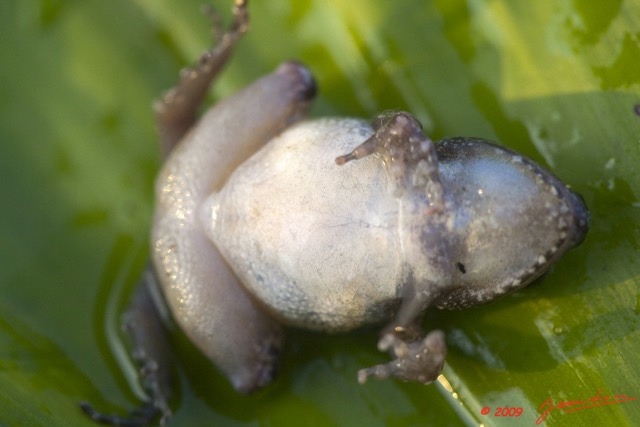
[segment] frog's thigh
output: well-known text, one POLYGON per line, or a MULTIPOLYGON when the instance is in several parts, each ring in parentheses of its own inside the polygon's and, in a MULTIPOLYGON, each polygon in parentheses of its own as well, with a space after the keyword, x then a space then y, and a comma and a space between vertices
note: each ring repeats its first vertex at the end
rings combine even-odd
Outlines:
POLYGON ((217 367, 226 375, 237 390, 243 392, 250 392, 269 383, 273 377, 282 340, 282 333, 279 325, 260 310, 247 295, 212 243, 199 232, 183 233, 182 242, 171 238, 159 239, 155 248, 163 250, 166 255, 154 258, 165 267, 165 282, 168 276, 175 278, 164 291, 176 321, 190 338, 217 367), (171 247, 177 248, 172 252, 171 247))
POLYGON ((294 121, 302 116, 314 93, 313 79, 308 70, 299 64, 290 62, 282 65, 274 72, 209 110, 197 126, 171 153, 158 179, 156 191, 157 202, 152 241, 154 263, 166 298, 176 321, 195 343, 230 379, 236 388, 242 391, 250 391, 269 382, 281 340, 279 327, 256 307, 239 284, 215 247, 205 236, 197 212, 207 195, 221 186, 231 171, 262 145, 294 121))

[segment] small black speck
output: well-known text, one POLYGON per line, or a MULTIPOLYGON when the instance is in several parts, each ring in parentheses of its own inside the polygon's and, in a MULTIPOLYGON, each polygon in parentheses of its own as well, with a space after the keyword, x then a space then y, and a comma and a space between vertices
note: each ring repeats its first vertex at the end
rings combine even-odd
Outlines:
POLYGON ((640 116, 640 103, 636 104, 635 103, 634 109, 634 113, 639 116, 640 116))
POLYGON ((458 268, 461 273, 464 274, 466 273, 466 270, 464 264, 463 264, 459 262, 458 261, 457 266, 458 268))

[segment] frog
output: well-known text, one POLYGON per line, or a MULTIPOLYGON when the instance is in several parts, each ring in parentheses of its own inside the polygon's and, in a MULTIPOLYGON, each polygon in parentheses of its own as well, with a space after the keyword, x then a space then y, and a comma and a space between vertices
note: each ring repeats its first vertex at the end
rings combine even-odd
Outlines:
POLYGON ((149 400, 127 418, 102 414, 86 403, 81 408, 96 421, 119 425, 145 425, 160 417, 160 426, 170 421, 172 392, 167 341, 163 326, 167 315, 240 393, 251 393, 273 382, 286 327, 341 334, 369 324, 383 324, 377 350, 390 353, 391 361, 358 370, 357 379, 362 385, 370 378, 387 378, 431 384, 442 372, 447 350, 445 335, 439 328, 423 333, 422 316, 427 309, 462 309, 484 304, 523 288, 542 275, 570 249, 582 244, 589 227, 589 212, 582 197, 545 168, 529 158, 496 143, 477 137, 454 137, 432 142, 415 116, 401 110, 387 110, 371 121, 355 118, 306 118, 318 88, 310 70, 298 61, 283 62, 276 70, 214 105, 199 117, 197 112, 214 78, 220 73, 249 24, 247 0, 235 0, 231 27, 219 33, 217 45, 203 54, 195 68, 183 71, 176 87, 165 94, 155 106, 164 162, 155 183, 156 201, 151 236, 151 264, 124 317, 149 400))

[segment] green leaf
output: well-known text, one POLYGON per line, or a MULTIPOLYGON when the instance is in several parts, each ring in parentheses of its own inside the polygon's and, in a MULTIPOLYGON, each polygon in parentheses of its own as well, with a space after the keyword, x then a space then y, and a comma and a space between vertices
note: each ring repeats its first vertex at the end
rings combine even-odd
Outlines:
MULTIPOLYGON (((179 356, 180 392, 172 425, 314 425, 534 425, 547 398, 557 402, 617 395, 640 398, 640 257, 640 4, 637 0, 533 2, 437 0, 426 2, 404 0, 298 1, 274 0, 251 2, 252 27, 212 94, 212 100, 228 95, 290 58, 299 58, 314 71, 321 90, 312 115, 372 116, 385 109, 405 109, 417 115, 432 138, 462 135, 492 138, 541 162, 583 195, 592 214, 591 230, 584 244, 567 255, 543 278, 523 291, 467 312, 428 312, 424 327, 444 329, 450 350, 444 375, 454 393, 441 386, 423 386, 386 381, 357 385, 356 369, 387 359, 375 350, 375 329, 334 337, 296 331, 290 333, 278 381, 251 398, 237 396, 211 366, 176 333, 179 356), (497 407, 524 408, 519 418, 495 416, 497 407)), ((119 335, 118 317, 146 262, 154 176, 160 164, 150 103, 175 82, 179 69, 192 63, 211 42, 208 19, 200 13, 201 0, 85 0, 10 0, 0 3, 0 184, 0 425, 20 426, 93 425, 77 407, 85 399, 104 410, 123 413, 135 406, 141 397, 119 335)), ((570 412, 551 410, 545 425, 634 425, 640 423, 640 399, 570 412)), ((227 20, 232 1, 215 0, 215 6, 227 20)))

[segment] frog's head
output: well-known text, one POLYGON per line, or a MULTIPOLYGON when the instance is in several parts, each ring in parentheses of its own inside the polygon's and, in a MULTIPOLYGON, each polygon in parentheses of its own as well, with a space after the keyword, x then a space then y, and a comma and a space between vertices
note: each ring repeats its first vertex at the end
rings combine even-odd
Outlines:
POLYGON ((444 292, 437 306, 449 308, 460 308, 484 303, 525 286, 544 273, 570 249, 580 244, 588 231, 589 213, 581 196, 571 190, 551 173, 530 159, 498 145, 479 138, 454 138, 441 141, 436 145, 440 167, 440 174, 444 189, 453 208, 455 243, 452 248, 454 255, 453 277, 451 288, 444 292))

